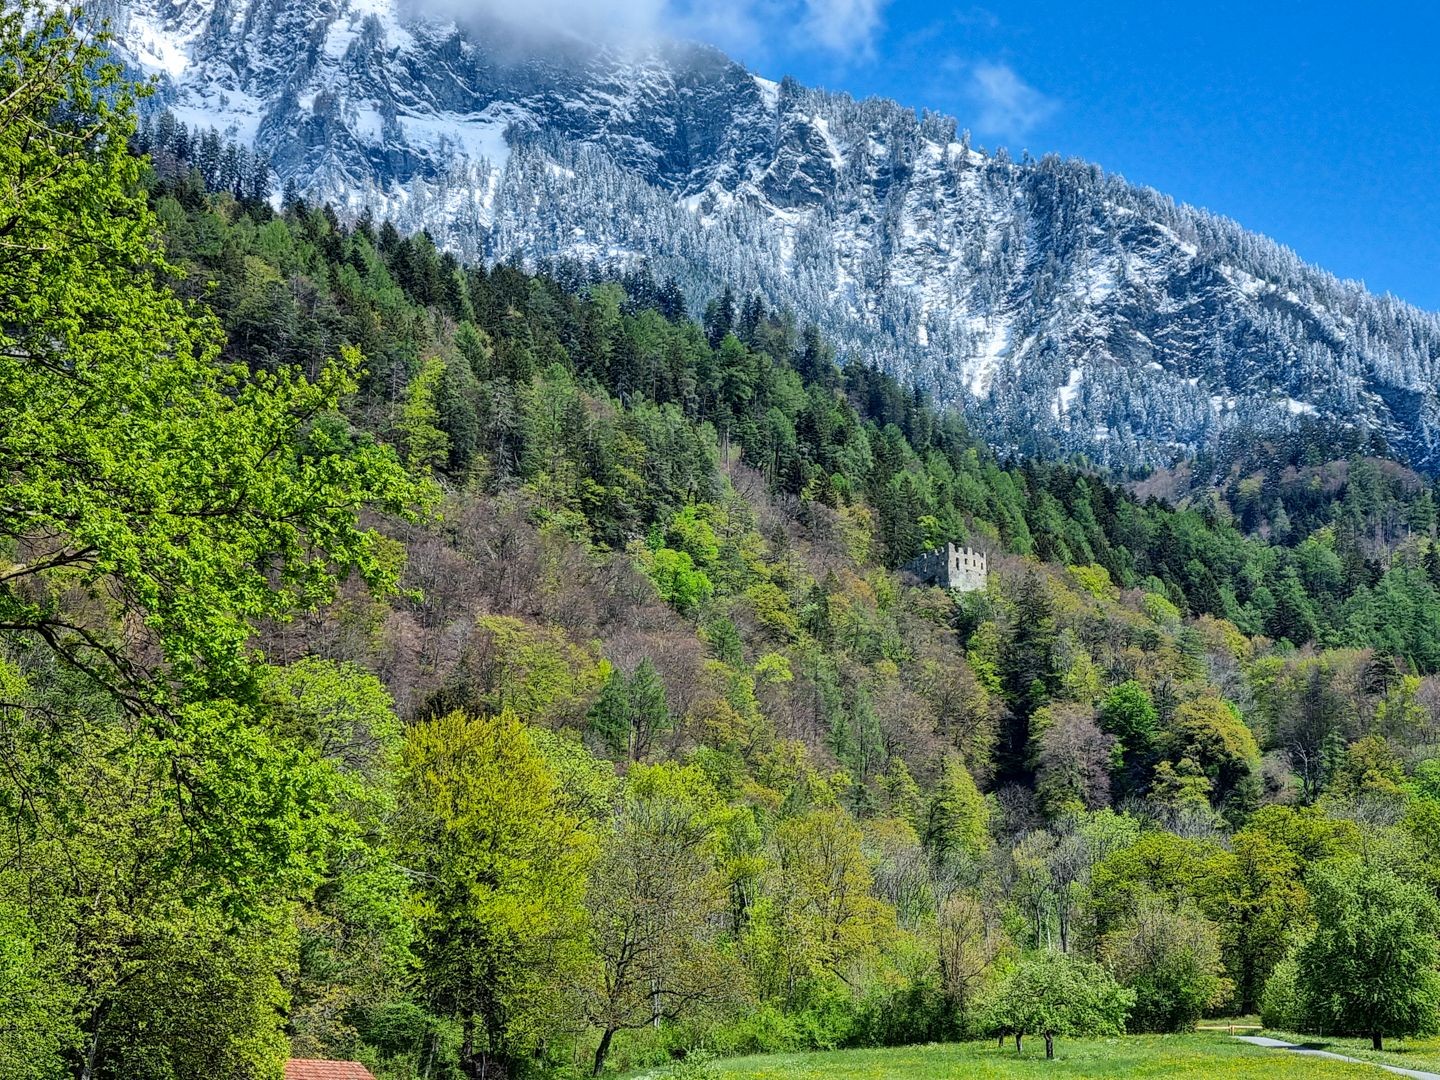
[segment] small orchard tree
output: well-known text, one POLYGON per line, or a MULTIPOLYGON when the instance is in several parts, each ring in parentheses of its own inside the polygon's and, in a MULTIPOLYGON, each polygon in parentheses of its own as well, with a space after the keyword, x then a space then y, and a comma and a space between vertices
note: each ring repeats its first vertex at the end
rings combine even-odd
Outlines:
POLYGON ((1381 1050, 1383 1037, 1430 1033, 1440 1027, 1437 1009, 1440 1005, 1440 950, 1434 932, 1440 912, 1434 899, 1420 886, 1402 880, 1388 870, 1344 865, 1323 867, 1315 873, 1311 888, 1316 920, 1315 933, 1297 954, 1297 987, 1307 1015, 1333 1031, 1370 1036, 1374 1050, 1381 1050))
POLYGON ((1033 1033, 1044 1036, 1047 1060, 1054 1057, 1054 1037, 1114 1035, 1123 1032, 1127 1017, 1136 1000, 1133 992, 1118 985, 1100 965, 1081 957, 1055 952, 1042 952, 1025 957, 994 987, 989 1008, 990 1025, 1002 1036, 1008 1032, 1015 1035, 1017 1053, 1023 1051, 1023 1036, 1033 1033))

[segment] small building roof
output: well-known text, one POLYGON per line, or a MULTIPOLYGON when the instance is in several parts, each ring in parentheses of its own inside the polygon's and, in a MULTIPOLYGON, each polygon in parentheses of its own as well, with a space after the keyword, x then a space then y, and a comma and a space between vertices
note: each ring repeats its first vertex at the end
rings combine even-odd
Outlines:
POLYGON ((285 1064, 284 1074, 285 1080, 376 1080, 372 1073, 358 1061, 337 1061, 310 1059, 288 1059, 285 1064))

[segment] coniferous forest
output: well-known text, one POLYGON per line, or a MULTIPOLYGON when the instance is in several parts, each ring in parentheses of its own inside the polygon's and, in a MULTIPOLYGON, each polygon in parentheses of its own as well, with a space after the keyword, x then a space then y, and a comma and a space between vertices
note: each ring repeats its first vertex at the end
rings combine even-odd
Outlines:
POLYGON ((0 33, 0 1079, 272 1080, 288 1056, 362 1060, 382 1079, 581 1076, 645 1068, 703 1077, 710 1054, 1188 1030, 1203 1016, 1260 1013, 1267 1026, 1384 1038, 1434 1031, 1440 997, 1440 552, 1435 483, 1386 458, 1384 446, 1310 429, 1138 478, 993 455, 956 417, 756 297, 723 290, 700 312, 642 267, 617 280, 580 264, 465 266, 420 235, 271 192, 217 146, 147 154, 130 90, 62 14, 6 7, 0 33), (964 595, 926 586, 898 568, 949 540, 989 554, 987 587, 964 595))

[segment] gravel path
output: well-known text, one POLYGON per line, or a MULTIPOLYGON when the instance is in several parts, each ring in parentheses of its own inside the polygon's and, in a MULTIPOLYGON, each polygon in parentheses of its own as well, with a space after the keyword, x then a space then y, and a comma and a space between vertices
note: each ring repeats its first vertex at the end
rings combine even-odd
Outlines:
POLYGON ((1352 1063, 1373 1065, 1389 1072, 1417 1080, 1440 1080, 1440 1073, 1409 1069, 1391 1065, 1373 1062, 1328 1051, 1313 1049, 1276 1039, 1260 1036, 1232 1036, 1236 1039, 1257 1046, 1352 1063))

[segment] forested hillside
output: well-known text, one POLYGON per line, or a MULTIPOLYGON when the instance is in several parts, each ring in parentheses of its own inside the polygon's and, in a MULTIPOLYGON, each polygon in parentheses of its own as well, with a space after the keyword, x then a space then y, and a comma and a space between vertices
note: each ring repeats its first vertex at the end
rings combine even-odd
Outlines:
POLYGON ((965 1036, 1182 1029, 1207 1011, 1264 1009, 1278 1021, 1382 1036, 1434 1025, 1440 849, 1440 552, 1430 483, 1358 445, 1334 461, 1319 438, 1219 458, 1141 483, 1186 501, 1182 510, 1068 467, 998 461, 957 420, 883 374, 837 361, 823 331, 729 290, 692 313, 672 282, 591 280, 577 267, 463 266, 420 236, 289 199, 277 213, 256 189, 213 192, 187 161, 137 158, 127 97, 57 14, 26 27, 7 12, 1 30, 0 131, 0 460, 0 1078, 276 1078, 285 1056, 360 1058, 385 1080, 574 1075, 684 1060, 700 1076, 705 1052, 890 1044, 965 1036), (1332 991, 1346 948, 1328 930, 1375 916, 1407 951, 1384 1013, 1332 991), (896 567, 947 539, 990 553, 987 590, 962 596, 920 586, 896 567), (1041 1017, 1032 1005, 1059 986, 1069 1012, 1041 1017))

